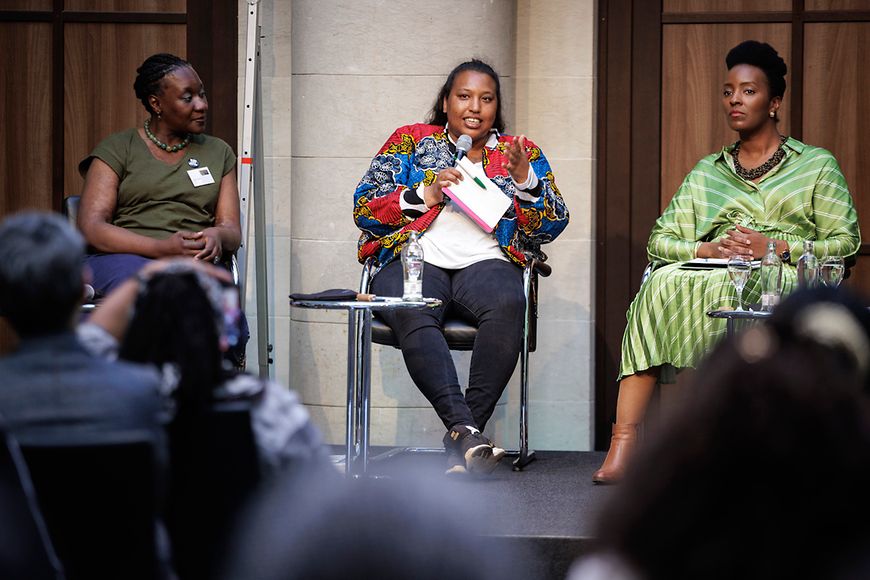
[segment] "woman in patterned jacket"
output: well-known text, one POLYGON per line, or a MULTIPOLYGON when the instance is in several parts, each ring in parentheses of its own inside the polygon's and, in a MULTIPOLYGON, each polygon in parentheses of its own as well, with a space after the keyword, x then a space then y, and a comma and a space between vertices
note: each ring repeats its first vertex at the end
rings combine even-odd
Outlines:
POLYGON ((426 266, 423 278, 423 295, 443 300, 441 308, 395 311, 382 316, 397 336, 411 378, 433 406, 447 429, 444 441, 448 456, 448 473, 489 472, 505 453, 481 434, 514 369, 520 349, 524 306, 521 268, 530 258, 545 259, 539 245, 552 241, 566 227, 569 215, 545 156, 537 146, 523 136, 504 136, 499 77, 490 66, 476 59, 458 65, 448 77, 436 99, 427 124, 407 125, 396 130, 376 155, 354 194, 354 220, 362 232, 357 253, 361 262, 372 256, 378 268, 371 287, 378 295, 401 296, 403 284, 402 264, 397 258, 411 231, 420 232, 426 266), (491 233, 483 230, 442 193, 442 189, 462 180, 463 175, 454 165, 457 141, 464 134, 473 142, 466 158, 478 165, 512 202, 491 233), (478 333, 472 356, 469 382, 464 396, 441 327, 447 309, 478 323, 478 333))
MULTIPOLYGON (((764 257, 768 242, 773 242, 784 263, 783 292, 789 292, 795 285, 796 269, 789 263, 792 255, 800 255, 803 241, 812 239, 817 257, 854 255, 861 244, 856 211, 844 178, 831 152, 781 135, 777 129, 777 115, 785 90, 786 64, 769 44, 748 40, 732 49, 726 57, 728 75, 723 87, 722 102, 729 127, 739 134, 738 142, 702 159, 687 177, 653 229, 647 247, 651 262, 668 264, 656 270, 643 285, 629 308, 627 328, 623 337, 616 416, 610 448, 604 464, 593 476, 594 483, 607 484, 620 481, 636 445, 637 425, 642 421, 651 393, 663 370, 693 367, 725 332, 724 320, 708 319, 707 311, 736 305, 736 296, 725 269, 703 271, 680 269, 683 262, 696 258, 727 258, 738 254, 754 260, 764 257)), ((743 292, 750 303, 760 300, 760 277, 755 270, 743 292)))

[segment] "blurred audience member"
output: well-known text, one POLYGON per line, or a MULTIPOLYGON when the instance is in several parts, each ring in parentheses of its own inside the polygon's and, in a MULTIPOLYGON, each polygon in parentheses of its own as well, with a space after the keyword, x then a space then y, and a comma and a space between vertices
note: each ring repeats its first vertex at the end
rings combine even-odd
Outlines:
POLYGON ((238 539, 224 578, 256 580, 345 580, 353 578, 387 580, 496 580, 507 580, 524 577, 514 555, 498 548, 498 544, 481 536, 477 527, 483 520, 480 511, 460 494, 432 481, 413 478, 409 480, 323 478, 318 476, 288 478, 278 482, 254 506, 238 539))
POLYGON ((163 266, 161 270, 145 277, 141 282, 134 313, 119 350, 119 357, 125 360, 156 365, 162 371, 164 391, 171 395, 174 408, 170 431, 182 432, 195 426, 198 417, 217 403, 227 401, 247 401, 251 403, 252 427, 260 458, 265 468, 272 470, 292 463, 327 460, 321 438, 295 393, 274 382, 228 368, 222 354, 239 335, 239 314, 237 288, 230 286, 223 286, 212 276, 205 273, 207 266, 177 261, 163 266))
POLYGON ((288 468, 294 472, 322 468, 332 470, 320 437, 295 394, 276 383, 236 371, 222 354, 240 337, 238 289, 230 284, 227 272, 203 262, 160 260, 146 263, 136 278, 125 280, 101 304, 86 327, 89 347, 105 356, 152 364, 162 372, 162 389, 171 408, 168 428, 171 475, 167 506, 167 519, 172 545, 174 567, 181 579, 215 577, 239 511, 259 484, 262 474, 288 468))
POLYGON ((6 418, 9 431, 21 442, 75 442, 78 438, 94 441, 121 431, 141 430, 152 431, 156 441, 161 440, 161 404, 158 389, 161 379, 152 369, 124 362, 111 362, 91 355, 77 339, 74 329, 84 295, 85 275, 83 271, 84 242, 79 234, 60 216, 47 213, 21 213, 8 218, 0 226, 0 310, 21 339, 18 349, 0 360, 0 411, 6 418))
POLYGON ((870 573, 867 548, 870 543, 870 468, 870 418, 865 389, 870 360, 866 310, 851 298, 831 289, 793 295, 779 307, 772 324, 756 326, 719 346, 697 374, 697 395, 638 456, 600 517, 600 553, 583 561, 572 571, 571 580, 606 578, 642 579, 717 578, 861 578, 870 573))

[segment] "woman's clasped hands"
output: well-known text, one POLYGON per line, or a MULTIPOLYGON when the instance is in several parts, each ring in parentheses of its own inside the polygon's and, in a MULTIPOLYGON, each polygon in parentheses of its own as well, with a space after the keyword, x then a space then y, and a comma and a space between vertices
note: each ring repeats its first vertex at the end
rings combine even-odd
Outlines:
POLYGON ((729 258, 735 256, 740 256, 751 260, 760 259, 766 254, 768 241, 773 241, 763 234, 750 228, 736 224, 735 229, 729 230, 719 241, 702 243, 697 252, 697 258, 729 258))
POLYGON ((179 231, 164 240, 166 256, 187 256, 210 262, 220 258, 222 254, 222 243, 216 228, 207 228, 199 232, 179 231))
POLYGON ((737 225, 734 230, 730 230, 726 234, 719 242, 722 257, 727 258, 734 256, 741 256, 750 259, 759 259, 763 257, 767 250, 767 245, 770 239, 761 233, 741 225, 737 225))

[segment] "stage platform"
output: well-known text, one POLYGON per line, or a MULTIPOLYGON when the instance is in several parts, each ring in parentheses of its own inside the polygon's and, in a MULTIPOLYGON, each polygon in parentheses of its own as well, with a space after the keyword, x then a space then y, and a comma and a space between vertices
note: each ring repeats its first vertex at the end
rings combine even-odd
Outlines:
MULTIPOLYGON (((592 485, 591 476, 604 459, 604 452, 537 452, 537 460, 519 472, 513 471, 510 458, 503 460, 492 474, 484 478, 444 477, 445 459, 444 453, 404 453, 370 464, 370 473, 397 479, 408 473, 443 478, 447 483, 483 506, 492 517, 485 525, 485 534, 503 546, 507 545, 513 554, 519 552, 528 568, 523 575, 531 580, 556 580, 564 578, 572 562, 591 548, 596 514, 614 488, 592 485)), ((373 456, 387 448, 372 448, 373 456)))

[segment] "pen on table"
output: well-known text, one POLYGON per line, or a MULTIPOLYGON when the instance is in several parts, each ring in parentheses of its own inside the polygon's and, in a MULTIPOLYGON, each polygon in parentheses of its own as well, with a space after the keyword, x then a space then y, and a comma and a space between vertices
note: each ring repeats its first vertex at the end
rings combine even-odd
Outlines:
POLYGON ((387 302, 402 301, 402 297, 392 297, 378 296, 374 294, 369 294, 361 293, 357 295, 357 301, 370 302, 387 302))
POLYGON ((471 177, 476 184, 483 189, 486 189, 485 185, 482 182, 479 178, 470 174, 461 164, 457 164, 456 166, 458 167, 470 177, 471 177))

